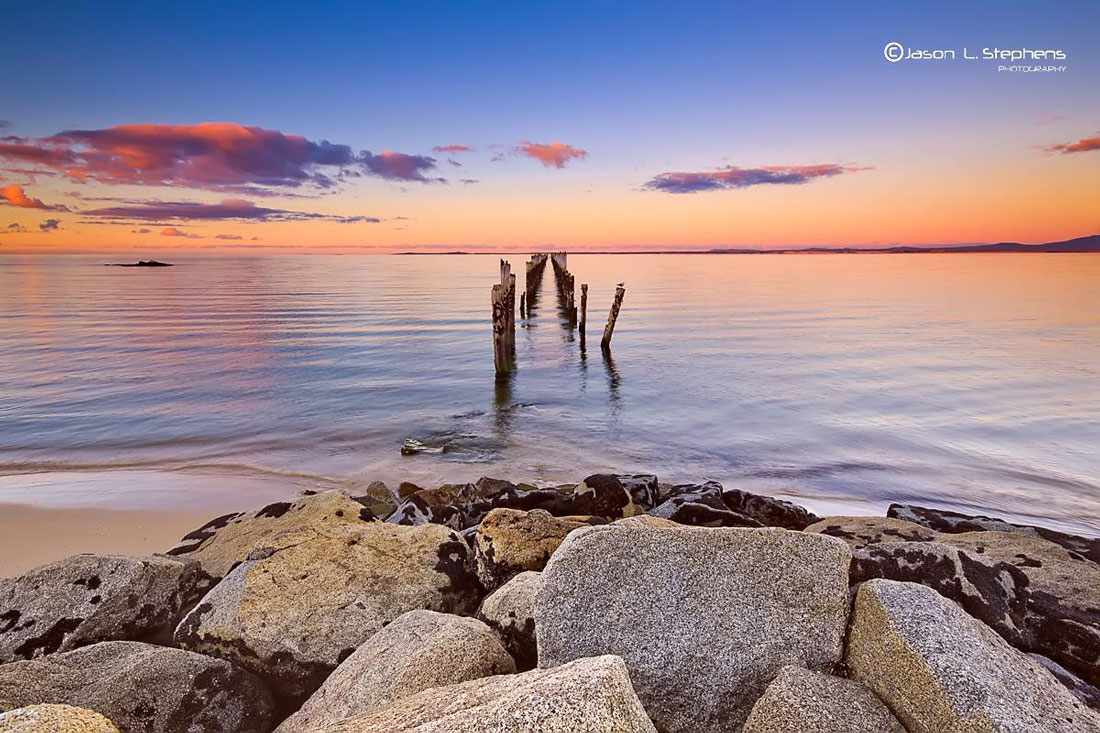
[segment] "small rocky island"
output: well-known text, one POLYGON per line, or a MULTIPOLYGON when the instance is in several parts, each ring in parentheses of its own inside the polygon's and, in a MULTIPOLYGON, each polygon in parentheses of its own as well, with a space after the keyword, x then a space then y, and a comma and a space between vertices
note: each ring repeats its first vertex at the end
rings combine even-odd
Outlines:
POLYGON ((358 497, 330 490, 215 519, 150 558, 81 554, 0 582, 0 731, 371 733, 587 732, 628 733, 808 732, 851 733, 974 731, 1098 731, 1100 721, 1100 541, 998 520, 893 504, 885 517, 820 517, 785 501, 707 483, 669 485, 650 475, 598 474, 574 485, 538 487, 489 478, 431 489, 373 483, 358 497))
POLYGON ((140 260, 135 263, 110 263, 106 266, 121 267, 168 267, 175 266, 171 263, 167 263, 155 260, 140 260))

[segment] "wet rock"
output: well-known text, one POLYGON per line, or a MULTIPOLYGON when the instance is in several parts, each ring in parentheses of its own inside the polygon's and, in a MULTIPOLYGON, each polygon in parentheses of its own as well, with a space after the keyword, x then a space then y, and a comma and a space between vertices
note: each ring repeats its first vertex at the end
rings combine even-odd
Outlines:
POLYGON ((1092 684, 1100 684, 1100 567, 1071 551, 1029 533, 989 531, 939 535, 937 542, 907 542, 872 545, 855 552, 852 567, 853 582, 879 577, 921 583, 958 603, 966 612, 990 626, 1015 647, 1049 657, 1092 684))
POLYGON ((672 487, 662 503, 648 513, 652 516, 665 519, 684 525, 710 527, 762 527, 760 522, 746 515, 730 510, 722 498, 723 488, 717 481, 709 481, 703 484, 682 484, 672 487))
POLYGON ((169 633, 188 604, 195 600, 200 573, 198 564, 194 561, 159 555, 141 559, 114 555, 81 554, 45 565, 20 576, 0 580, 0 663, 31 658, 107 640, 151 639, 169 633))
POLYGON ((898 542, 931 541, 937 539, 938 533, 923 526, 908 521, 886 517, 858 516, 836 516, 824 518, 807 526, 804 531, 819 533, 840 538, 849 544, 855 550, 874 544, 898 542))
POLYGON ((753 707, 741 733, 907 733, 885 705, 870 691, 855 681, 810 671, 796 666, 787 666, 782 669, 753 707))
POLYGON ((0 714, 0 733, 119 733, 118 728, 105 717, 91 710, 62 704, 43 704, 24 707, 0 714))
POLYGON ((459 683, 488 676, 515 672, 514 661, 492 631, 479 620, 418 609, 403 614, 364 643, 339 666, 297 712, 278 727, 277 733, 306 733, 335 724, 344 718, 364 713, 426 689, 459 683))
POLYGON ((388 488, 384 482, 378 481, 372 481, 367 487, 363 494, 351 496, 354 500, 369 509, 374 516, 381 519, 387 517, 396 509, 397 505, 394 495, 388 488))
POLYGON ((586 522, 556 517, 543 510, 522 511, 507 509, 494 509, 484 519, 474 537, 474 559, 477 575, 487 592, 498 588, 517 574, 526 570, 540 571, 567 535, 573 530, 590 525, 586 522))
POLYGON ((534 571, 524 571, 514 577, 483 600, 477 616, 498 634, 504 646, 514 659, 518 672, 533 669, 537 664, 537 649, 534 614, 536 597, 541 585, 541 573, 534 571))
POLYGON ((472 570, 471 551, 458 534, 436 523, 410 527, 374 522, 354 524, 319 524, 277 535, 257 547, 251 556, 205 596, 176 629, 176 641, 185 648, 228 659, 263 676, 280 692, 295 699, 312 693, 339 663, 370 637, 407 610, 426 609, 459 614, 473 614, 483 593, 472 570))
POLYGON ((1012 524, 1000 519, 982 516, 972 516, 946 510, 926 508, 912 505, 891 504, 887 512, 888 516, 920 524, 941 533, 960 533, 976 531, 992 531, 1021 532, 1035 535, 1084 557, 1095 563, 1100 563, 1100 538, 1085 538, 1045 528, 1026 525, 1012 524))
POLYGON ((475 488, 479 499, 485 501, 489 501, 498 494, 510 490, 515 490, 518 488, 512 482, 501 479, 486 477, 481 477, 475 483, 475 488))
POLYGON ((397 495, 399 499, 403 500, 416 493, 422 490, 422 488, 414 483, 406 481, 403 481, 399 483, 397 490, 397 495))
POLYGON ((137 642, 111 641, 32 660, 0 665, 0 711, 45 703, 59 703, 95 710, 126 732, 187 733, 194 731, 261 733, 269 730, 272 706, 270 694, 258 678, 224 661, 176 649, 137 642))
POLYGON ((1044 731, 1052 733, 1095 731, 1100 729, 1100 716, 1083 705, 1037 662, 1009 646, 1000 636, 962 610, 959 606, 923 585, 878 579, 865 582, 857 591, 846 659, 849 672, 879 696, 911 733, 939 733, 946 731, 1044 731))
POLYGON ((563 516, 573 514, 573 505, 571 491, 554 488, 525 488, 520 485, 513 488, 507 488, 495 494, 490 501, 493 508, 506 508, 527 511, 541 509, 555 516, 563 516))
POLYGON ((463 512, 457 507, 450 504, 450 498, 442 491, 424 489, 407 497, 385 521, 392 524, 412 526, 431 523, 443 525, 460 530, 466 527, 463 512))
POLYGON ((821 519, 802 507, 784 500, 734 489, 723 489, 721 495, 723 502, 731 511, 758 521, 762 526, 779 527, 795 530, 801 530, 821 519))
POLYGON ((348 524, 356 525, 376 520, 374 514, 360 503, 337 491, 327 491, 302 497, 292 502, 278 502, 254 511, 224 515, 185 536, 177 547, 169 551, 170 555, 189 557, 198 561, 204 572, 216 580, 222 578, 234 567, 245 560, 255 545, 281 532, 317 525, 348 524))
POLYGON ((582 732, 657 733, 632 688, 630 677, 621 659, 606 656, 580 660, 552 669, 536 670, 514 675, 499 675, 423 691, 366 714, 349 718, 334 726, 322 729, 319 733, 498 733, 578 733, 582 732))
POLYGON ((576 530, 561 545, 544 570, 535 608, 539 667, 549 667, 583 657, 614 653, 624 658, 642 703, 659 728, 667 733, 723 731, 739 728, 765 687, 784 665, 795 664, 826 672, 840 659, 848 612, 848 547, 841 541, 821 535, 777 529, 636 528, 610 525, 576 530))
POLYGON ((573 504, 572 513, 602 516, 613 519, 641 514, 657 505, 659 496, 657 476, 649 474, 595 474, 587 477, 573 489, 573 504))

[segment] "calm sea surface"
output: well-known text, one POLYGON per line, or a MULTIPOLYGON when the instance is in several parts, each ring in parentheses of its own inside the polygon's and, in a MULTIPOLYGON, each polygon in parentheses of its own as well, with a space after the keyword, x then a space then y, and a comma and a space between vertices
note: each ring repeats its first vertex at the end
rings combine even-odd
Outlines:
MULTIPOLYGON (((494 379, 488 291, 497 275, 497 259, 489 256, 394 256, 178 257, 174 269, 105 268, 105 256, 0 256, 0 501, 56 506, 234 507, 320 485, 353 489, 375 479, 431 485, 486 475, 551 482, 575 480, 597 470, 648 471, 674 482, 702 479, 794 498, 821 512, 878 513, 895 500, 1000 514, 1092 534, 1100 534, 1100 255, 927 255, 691 256, 569 256, 570 270, 590 287, 588 352, 562 319, 548 265, 536 309, 517 328, 518 371, 503 383, 494 379), (599 338, 616 282, 628 288, 610 359, 600 353, 599 338), (404 438, 417 438, 442 452, 405 457, 399 453, 404 438)), ((510 256, 522 289, 524 256, 510 256)))

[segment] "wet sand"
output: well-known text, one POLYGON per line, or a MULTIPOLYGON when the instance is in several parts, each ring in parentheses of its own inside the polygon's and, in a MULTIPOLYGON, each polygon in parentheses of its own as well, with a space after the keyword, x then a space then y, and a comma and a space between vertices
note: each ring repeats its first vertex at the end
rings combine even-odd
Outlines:
POLYGON ((17 504, 0 504, 0 578, 16 575, 43 564, 82 552, 135 555, 145 555, 169 550, 184 535, 216 516, 218 512, 160 509, 58 508, 43 508, 17 504))

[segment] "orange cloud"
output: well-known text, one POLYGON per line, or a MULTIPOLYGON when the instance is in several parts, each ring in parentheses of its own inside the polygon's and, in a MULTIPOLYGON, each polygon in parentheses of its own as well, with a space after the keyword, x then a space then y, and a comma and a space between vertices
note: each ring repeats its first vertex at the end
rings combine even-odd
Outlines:
POLYGON ((12 184, 0 189, 0 200, 4 200, 9 204, 16 207, 49 211, 68 211, 67 207, 61 206, 51 206, 46 204, 39 199, 29 197, 20 185, 12 184))
POLYGON ((1096 137, 1086 138, 1070 143, 1062 143, 1050 145, 1045 149, 1049 152, 1066 153, 1072 153, 1094 151, 1100 150, 1100 136, 1094 136, 1096 137))
POLYGON ((191 238, 201 238, 201 235, 184 232, 174 227, 167 227, 160 232, 161 236, 191 238))
POLYGON ((514 152, 537 160, 547 167, 563 168, 570 160, 583 158, 587 157, 587 151, 575 147, 571 145, 556 141, 551 143, 536 143, 525 141, 514 148, 514 152))

